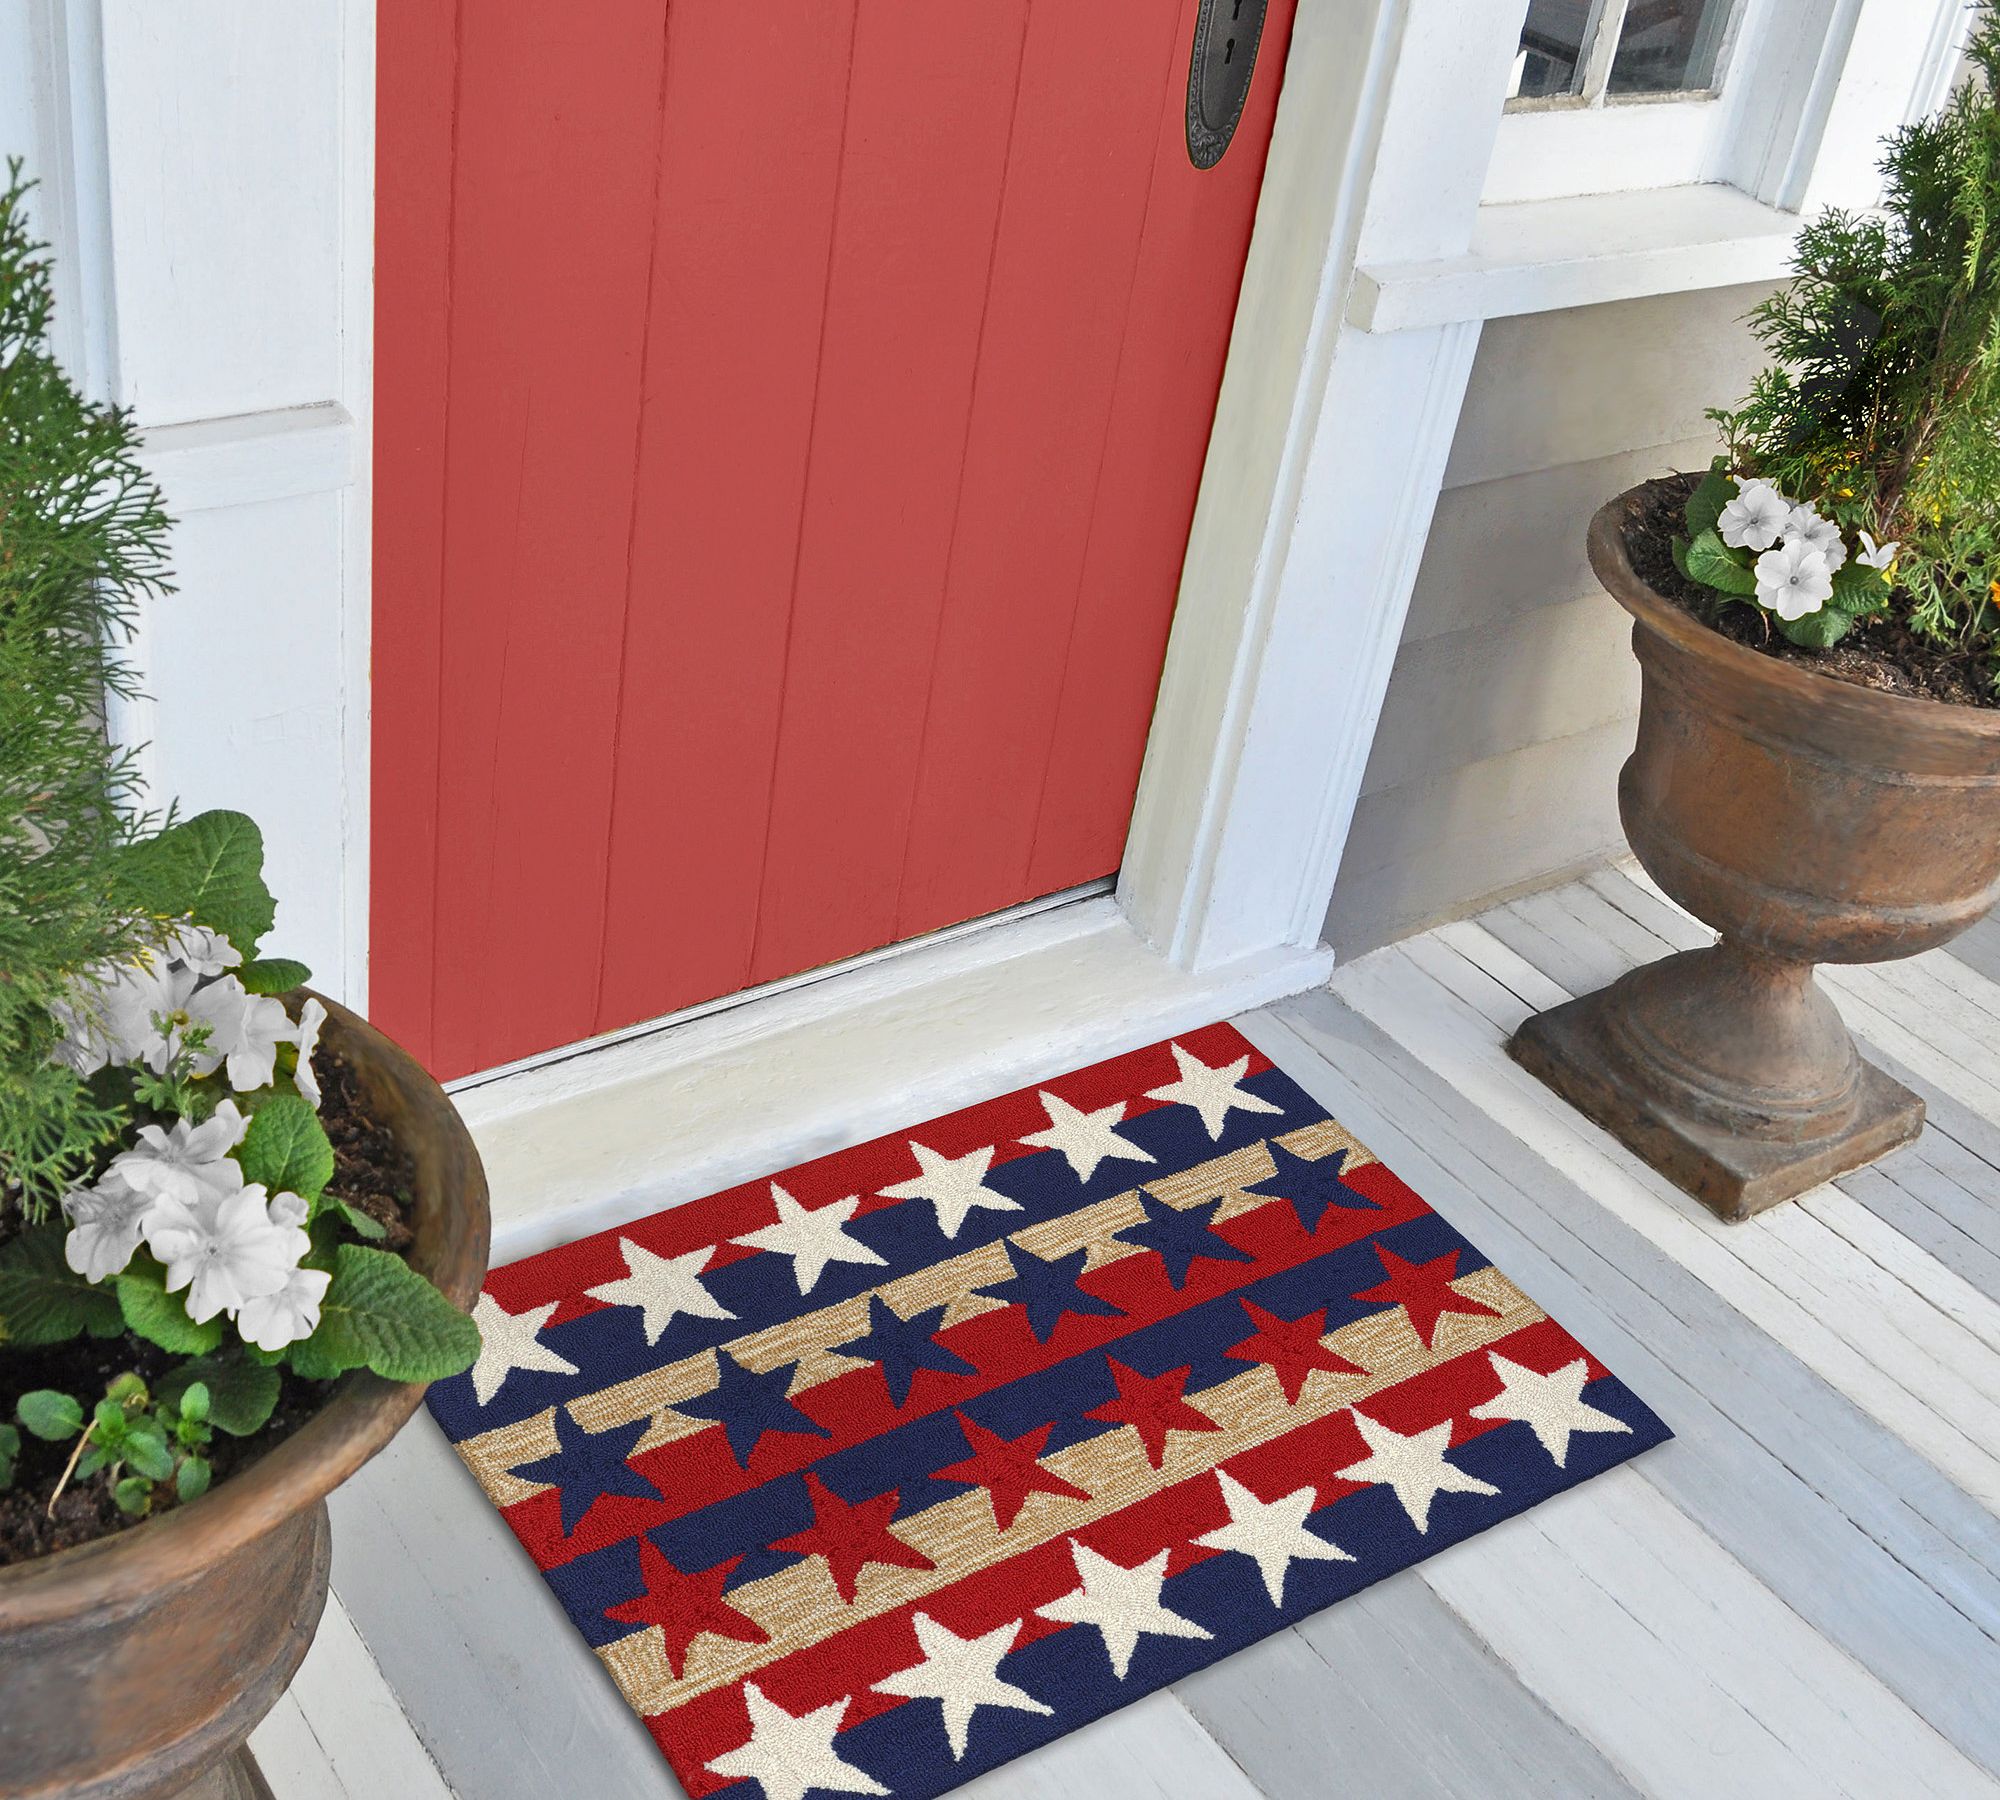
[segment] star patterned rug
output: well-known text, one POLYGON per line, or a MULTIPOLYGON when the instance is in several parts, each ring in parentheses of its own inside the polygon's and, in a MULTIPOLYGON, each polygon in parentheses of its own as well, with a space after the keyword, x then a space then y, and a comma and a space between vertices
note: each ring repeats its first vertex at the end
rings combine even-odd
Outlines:
POLYGON ((939 1794, 1664 1441, 1670 1432, 1628 1389, 1234 1029, 1217 1024, 493 1271, 476 1306, 484 1346, 475 1368, 430 1389, 432 1412, 694 1798, 939 1794))

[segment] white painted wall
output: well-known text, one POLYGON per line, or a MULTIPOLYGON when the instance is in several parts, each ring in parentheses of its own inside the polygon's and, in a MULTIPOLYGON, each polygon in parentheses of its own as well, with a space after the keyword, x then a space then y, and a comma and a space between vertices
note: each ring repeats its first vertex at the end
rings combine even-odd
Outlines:
POLYGON ((1476 908, 1493 895, 1545 881, 1622 848, 1614 778, 1632 743, 1639 690, 1626 615, 1598 588, 1584 557, 1584 531, 1592 511, 1615 492, 1662 471, 1703 466, 1716 448, 1703 408, 1739 400, 1760 360, 1742 317, 1770 288, 1759 284, 1489 321, 1481 339, 1329 914, 1328 936, 1343 957, 1476 908))

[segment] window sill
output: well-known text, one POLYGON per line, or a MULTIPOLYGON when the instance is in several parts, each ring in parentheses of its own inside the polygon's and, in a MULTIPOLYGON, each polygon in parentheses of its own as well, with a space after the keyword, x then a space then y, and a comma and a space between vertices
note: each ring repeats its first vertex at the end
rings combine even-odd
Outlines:
POLYGON ((1468 254, 1433 261, 1365 266, 1357 271, 1348 314, 1353 326, 1381 333, 1783 278, 1788 271, 1800 219, 1717 183, 1480 207, 1468 254))

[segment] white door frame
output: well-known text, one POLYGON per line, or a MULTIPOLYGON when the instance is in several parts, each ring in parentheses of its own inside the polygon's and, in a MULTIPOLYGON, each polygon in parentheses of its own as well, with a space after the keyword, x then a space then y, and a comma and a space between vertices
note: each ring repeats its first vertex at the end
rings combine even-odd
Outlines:
MULTIPOLYGON (((1576 291, 1516 260, 1482 287, 1480 198, 1526 0, 1301 0, 1146 760, 1117 893, 900 948, 460 1086, 493 1181, 501 1259, 1319 982, 1331 966, 1320 935, 1485 313, 1564 303, 1576 291), (1427 296, 1405 330, 1370 329, 1349 302, 1392 278, 1427 296)), ((278 882, 336 899, 303 952, 329 987, 365 1005, 368 838, 368 473, 374 0, 339 0, 334 69, 267 51, 284 105, 254 104, 224 51, 243 15, 203 0, 32 0, 37 156, 56 172, 45 227, 63 255, 79 365, 98 391, 136 404, 172 506, 237 519, 250 545, 278 502, 316 497, 330 512, 340 630, 309 667, 267 650, 276 742, 304 744, 271 830, 278 882), (301 118, 338 147, 335 179, 309 172, 323 232, 337 239, 338 288, 291 384, 276 370, 269 405, 154 415, 130 370, 157 366, 190 320, 152 233, 178 231, 184 259, 219 241, 218 210, 296 223, 301 179, 284 155, 260 156, 260 129, 298 151, 301 118), (165 154, 119 130, 134 117, 181 137, 165 154), (213 174, 210 191, 161 185, 157 166, 213 174), (171 109, 146 84, 181 83, 171 109)), ((246 746, 216 728, 233 695, 185 692, 200 670, 127 729, 158 742, 158 765, 194 777, 199 805, 229 797, 246 746)), ((1858 107, 1850 42, 1867 33, 1873 93, 1896 0, 1840 0, 1801 143, 1850 144, 1881 112, 1858 107)), ((196 598, 231 633, 254 633, 274 569, 265 556, 196 598)))

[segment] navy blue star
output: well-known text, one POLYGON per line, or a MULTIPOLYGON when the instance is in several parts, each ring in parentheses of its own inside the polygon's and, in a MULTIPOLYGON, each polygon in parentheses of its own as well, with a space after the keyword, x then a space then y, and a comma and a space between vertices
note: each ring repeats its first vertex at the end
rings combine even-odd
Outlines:
POLYGON ((1015 1272, 1012 1278, 984 1284, 979 1293, 1024 1306, 1031 1331, 1038 1343, 1047 1343, 1066 1313, 1122 1317, 1125 1309, 1081 1288, 1078 1282, 1090 1253, 1083 1247, 1063 1257, 1045 1260, 1015 1245, 1007 1246, 1015 1272))
POLYGON ((935 1340, 933 1335, 940 1327, 946 1307, 942 1305, 923 1311, 904 1321, 879 1295, 870 1295, 870 1322, 867 1334, 832 1348, 835 1353, 879 1362, 893 1402, 898 1408, 906 1403, 917 1371, 924 1369, 957 1374, 978 1374, 975 1366, 935 1340))
POLYGON ((747 1370, 728 1353, 717 1352, 720 1377, 715 1390, 672 1403, 675 1410, 687 1416, 722 1423, 734 1458, 745 1468, 765 1431, 808 1433, 830 1438, 832 1434, 805 1414, 786 1397, 797 1363, 787 1364, 760 1375, 747 1370))
POLYGON ((1253 1256, 1215 1233, 1210 1220, 1220 1201, 1202 1211, 1182 1211, 1162 1203, 1142 1190, 1140 1196, 1146 1215, 1143 1221, 1118 1229, 1119 1240, 1160 1253, 1171 1285, 1177 1291, 1184 1288, 1192 1262, 1199 1258, 1233 1262, 1254 1262, 1253 1256))
POLYGON ((646 1476, 630 1466, 626 1459, 652 1422, 648 1416, 596 1433, 588 1432, 559 1405, 554 1412, 559 1451, 529 1463, 516 1465, 513 1472, 525 1480, 555 1484, 559 1490, 560 1519, 563 1536, 571 1535, 598 1498, 609 1495, 658 1500, 662 1491, 646 1476))
POLYGON ((1245 1184, 1243 1192, 1290 1202, 1304 1231, 1313 1234, 1330 1206, 1351 1210, 1381 1210, 1379 1203, 1347 1185, 1341 1175, 1348 1153, 1345 1148, 1319 1160, 1299 1156, 1274 1139, 1266 1144, 1275 1166, 1274 1176, 1256 1184, 1245 1184))

